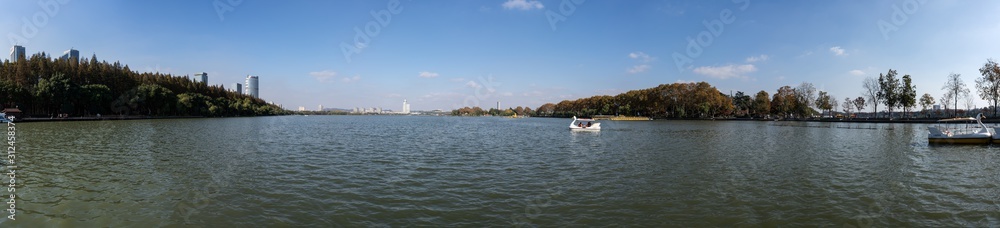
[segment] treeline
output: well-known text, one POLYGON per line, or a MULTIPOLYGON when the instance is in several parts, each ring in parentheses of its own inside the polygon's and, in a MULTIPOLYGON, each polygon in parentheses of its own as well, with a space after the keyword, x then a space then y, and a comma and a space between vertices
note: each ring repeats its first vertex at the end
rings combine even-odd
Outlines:
POLYGON ((495 108, 491 108, 488 110, 484 110, 478 107, 464 107, 459 109, 453 110, 451 114, 457 116, 481 116, 485 115, 500 116, 511 116, 515 115, 524 116, 528 116, 535 115, 535 111, 527 107, 518 106, 515 108, 509 108, 504 110, 500 110, 495 108))
POLYGON ((286 114, 286 111, 261 99, 229 91, 221 86, 211 86, 182 77, 168 74, 135 72, 118 62, 112 63, 97 60, 96 55, 91 58, 80 61, 73 59, 53 59, 44 53, 38 53, 22 61, 10 62, 5 60, 0 66, 0 104, 6 108, 15 107, 20 108, 24 115, 36 117, 48 117, 63 114, 70 116, 117 115, 182 116, 252 116, 286 114))
MULTIPOLYGON (((916 106, 921 105, 924 113, 935 104, 935 99, 927 92, 918 98, 916 88, 910 75, 899 76, 896 70, 890 69, 885 73, 881 73, 876 77, 867 77, 862 84, 864 89, 861 97, 845 97, 842 103, 834 96, 824 91, 819 91, 810 83, 804 82, 795 87, 783 85, 772 94, 762 90, 752 95, 739 91, 732 95, 724 94, 706 82, 663 84, 653 88, 634 90, 613 96, 602 95, 574 100, 564 100, 556 104, 546 103, 533 111, 527 108, 517 111, 511 109, 503 111, 493 109, 486 111, 478 107, 467 107, 452 111, 452 115, 495 115, 513 112, 523 115, 558 117, 606 115, 643 116, 662 118, 729 118, 733 117, 772 118, 811 118, 818 115, 833 116, 837 109, 850 118, 852 112, 861 113, 867 105, 871 105, 874 118, 894 118, 893 114, 901 108, 904 116, 911 117, 916 106), (879 116, 879 106, 888 111, 879 116)), ((948 115, 959 116, 958 103, 964 102, 967 111, 974 111, 974 98, 959 74, 949 74, 947 83, 941 88, 946 93, 938 100, 948 115), (949 113, 949 106, 953 112, 949 113)), ((998 105, 1000 101, 1000 64, 990 58, 979 70, 982 76, 976 79, 975 87, 978 91, 979 98, 991 102, 994 116, 998 117, 998 105)))
MULTIPOLYGON (((739 117, 806 117, 818 114, 811 106, 827 105, 835 99, 821 91, 817 97, 815 86, 810 83, 803 83, 797 87, 783 86, 772 96, 767 91, 761 91, 752 96, 739 91, 732 96, 721 92, 707 82, 683 83, 663 84, 653 88, 634 90, 613 96, 603 95, 573 100, 564 100, 556 104, 547 103, 532 111, 528 107, 522 112, 515 112, 521 115, 552 117, 588 116, 603 115, 641 116, 661 118, 716 118, 739 117)), ((495 114, 493 109, 485 111, 478 107, 466 107, 452 111, 452 115, 474 115, 495 114)))

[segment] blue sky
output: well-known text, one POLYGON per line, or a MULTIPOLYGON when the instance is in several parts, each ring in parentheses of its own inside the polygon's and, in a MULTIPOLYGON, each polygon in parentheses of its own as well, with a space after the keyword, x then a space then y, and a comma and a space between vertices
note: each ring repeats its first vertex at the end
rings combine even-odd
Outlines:
MULTIPOLYGON (((544 103, 621 92, 675 82, 707 81, 722 91, 755 93, 763 89, 771 93, 781 86, 808 82, 840 99, 861 96, 863 79, 893 69, 913 76, 919 94, 928 93, 939 99, 948 73, 960 73, 970 88, 987 58, 1000 58, 1000 13, 1000 1, 891 0, 887 1, 652 1, 545 0, 437 1, 254 1, 250 0, 184 1, 86 1, 56 0, 28 1, 0 0, 0 30, 8 40, 7 47, 19 42, 30 53, 45 52, 57 55, 72 47, 88 58, 95 53, 100 60, 119 61, 138 71, 155 71, 183 75, 208 71, 210 84, 232 85, 250 74, 260 76, 260 97, 289 109, 327 107, 381 107, 399 111, 403 98, 409 101, 413 110, 452 109, 464 106, 526 106, 535 108, 544 103), (690 61, 679 65, 674 56, 690 57, 690 61), (360 30, 368 39, 356 39, 360 30), (692 49, 690 39, 700 48, 692 49)), ((976 98, 978 107, 987 105, 976 98)))

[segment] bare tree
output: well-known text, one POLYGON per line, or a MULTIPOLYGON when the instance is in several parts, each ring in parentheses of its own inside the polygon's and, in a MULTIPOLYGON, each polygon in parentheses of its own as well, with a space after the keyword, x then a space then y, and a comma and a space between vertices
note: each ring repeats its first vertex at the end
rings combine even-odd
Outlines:
POLYGON ((970 92, 963 80, 961 78, 961 74, 951 73, 948 77, 948 82, 941 88, 946 91, 949 99, 954 99, 954 116, 957 116, 957 107, 960 99, 964 96, 968 96, 970 92))
POLYGON ((850 113, 852 109, 853 104, 851 98, 847 96, 841 106, 846 115, 850 115, 850 113))
POLYGON ((967 113, 967 115, 971 115, 975 104, 973 96, 965 96, 964 99, 964 103, 966 107, 967 113))
POLYGON ((878 80, 872 77, 867 77, 863 82, 864 91, 863 94, 867 99, 868 103, 873 105, 873 113, 877 119, 877 107, 880 102, 881 104, 879 93, 881 90, 881 88, 878 80))

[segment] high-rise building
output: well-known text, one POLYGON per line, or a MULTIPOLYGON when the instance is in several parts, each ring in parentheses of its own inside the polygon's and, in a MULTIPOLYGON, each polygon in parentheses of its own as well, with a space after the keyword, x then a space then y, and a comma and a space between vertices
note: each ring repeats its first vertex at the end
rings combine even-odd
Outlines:
POLYGON ((238 94, 242 94, 242 84, 238 83, 233 83, 232 88, 233 88, 232 91, 238 94))
POLYGON ((259 79, 258 76, 256 76, 248 75, 245 82, 244 93, 250 96, 255 98, 259 98, 259 90, 258 83, 259 79))
POLYGON ((11 48, 9 61, 12 62, 16 62, 24 59, 26 55, 25 50, 26 49, 22 46, 16 45, 11 48))
POLYGON ((203 72, 201 73, 199 73, 195 74, 194 80, 199 83, 201 83, 207 85, 208 76, 207 73, 203 72))
POLYGON ((318 111, 324 111, 324 106, 323 105, 319 105, 318 108, 317 112, 318 111))
POLYGON ((59 58, 63 60, 70 59, 75 61, 79 61, 79 51, 74 49, 68 49, 70 50, 66 50, 62 56, 59 58))
POLYGON ((406 114, 410 113, 410 106, 407 101, 408 100, 404 99, 402 108, 402 112, 400 113, 406 114))

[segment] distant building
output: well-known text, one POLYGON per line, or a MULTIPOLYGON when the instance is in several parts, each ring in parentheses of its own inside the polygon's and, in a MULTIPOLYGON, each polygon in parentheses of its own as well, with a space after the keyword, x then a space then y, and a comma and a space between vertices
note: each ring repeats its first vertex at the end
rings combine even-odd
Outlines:
POLYGON ((318 108, 317 112, 318 111, 323 111, 324 109, 323 105, 319 105, 318 108))
POLYGON ((9 61, 12 62, 16 62, 20 60, 24 60, 25 56, 26 56, 25 49, 23 46, 16 45, 11 48, 9 61))
POLYGON ((79 61, 79 51, 74 49, 69 49, 68 51, 67 49, 59 59, 64 60, 70 59, 71 60, 75 61, 79 61))
POLYGON ((305 107, 301 106, 299 106, 298 109, 298 111, 305 111, 305 107))
POLYGON ((406 99, 404 99, 402 108, 402 112, 400 113, 406 114, 410 113, 410 104, 408 103, 406 99))
POLYGON ((232 87, 232 91, 238 94, 242 94, 242 84, 238 83, 233 83, 232 87))
POLYGON ((245 82, 244 93, 250 96, 255 98, 259 98, 259 90, 258 83, 259 79, 258 76, 256 76, 248 75, 245 82))
POLYGON ((203 72, 201 73, 199 73, 195 74, 194 79, 197 82, 207 85, 208 76, 207 73, 203 72))

